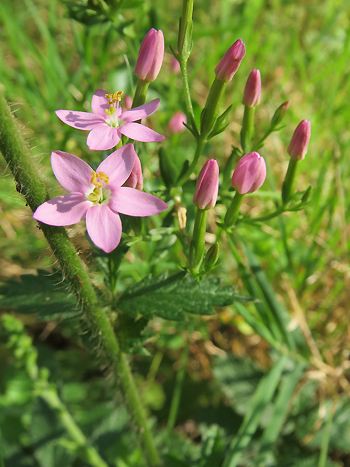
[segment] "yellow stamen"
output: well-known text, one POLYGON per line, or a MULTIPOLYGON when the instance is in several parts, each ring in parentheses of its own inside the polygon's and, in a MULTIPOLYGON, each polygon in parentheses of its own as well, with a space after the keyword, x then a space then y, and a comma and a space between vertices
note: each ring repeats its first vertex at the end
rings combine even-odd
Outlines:
POLYGON ((117 91, 113 93, 109 93, 105 94, 105 96, 108 101, 109 105, 112 105, 117 103, 121 101, 123 96, 123 91, 117 91))

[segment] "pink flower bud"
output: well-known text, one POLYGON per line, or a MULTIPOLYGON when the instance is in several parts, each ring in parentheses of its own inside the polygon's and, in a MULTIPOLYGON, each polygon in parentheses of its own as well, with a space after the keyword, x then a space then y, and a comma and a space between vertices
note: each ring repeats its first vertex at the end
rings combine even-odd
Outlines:
POLYGON ((135 68, 135 73, 138 78, 144 81, 154 81, 157 77, 161 68, 164 56, 164 37, 162 31, 152 28, 147 33, 140 47, 139 54, 135 68))
POLYGON ((219 167, 217 161, 214 159, 209 159, 204 165, 201 171, 197 180, 196 189, 193 200, 197 207, 201 209, 208 209, 215 206, 218 194, 219 180, 219 167))
POLYGON ((177 111, 170 120, 168 124, 169 131, 174 134, 183 132, 186 128, 183 123, 187 123, 187 118, 186 116, 183 112, 179 111, 177 111))
POLYGON ((248 107, 255 107, 260 102, 261 94, 261 80, 260 71, 257 69, 253 69, 249 75, 245 87, 243 100, 243 104, 248 107))
POLYGON ((303 160, 307 152, 309 142, 311 134, 311 124, 309 120, 304 120, 299 123, 294 132, 292 138, 288 147, 288 152, 291 157, 297 160, 303 160))
POLYGON ((243 156, 239 161, 233 173, 232 180, 232 186, 241 194, 252 193, 262 186, 266 177, 266 166, 264 158, 257 152, 252 152, 243 156))
POLYGON ((170 63, 170 67, 171 71, 175 74, 178 74, 180 71, 180 64, 178 60, 173 56, 172 55, 170 63))
POLYGON ((245 46, 242 40, 239 39, 229 48, 221 60, 216 67, 215 72, 218 79, 225 81, 231 81, 234 75, 237 71, 243 58, 245 54, 245 46))
POLYGON ((133 98, 131 96, 127 95, 125 95, 124 98, 124 106, 123 106, 125 109, 130 110, 132 107, 133 98))
POLYGON ((139 157, 135 154, 134 164, 131 172, 130 175, 126 181, 123 186, 134 188, 138 190, 142 190, 143 188, 143 179, 142 168, 141 163, 139 157))

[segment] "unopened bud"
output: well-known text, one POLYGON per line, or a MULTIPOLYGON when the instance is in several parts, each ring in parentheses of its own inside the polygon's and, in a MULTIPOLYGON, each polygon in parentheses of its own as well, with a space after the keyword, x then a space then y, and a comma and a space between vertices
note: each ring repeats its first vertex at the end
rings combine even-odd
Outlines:
POLYGON ((216 67, 215 71, 217 78, 223 81, 231 81, 234 75, 237 71, 243 58, 245 54, 245 46, 242 40, 239 39, 229 48, 216 67))
POLYGON ((245 87, 243 100, 243 104, 248 107, 254 107, 260 102, 261 94, 261 80, 260 71, 257 69, 253 69, 249 75, 245 87))
POLYGON ((288 153, 293 159, 300 160, 304 159, 307 152, 309 142, 311 134, 311 124, 309 120, 304 120, 299 123, 294 132, 292 138, 288 147, 288 153))
POLYGON ((266 177, 266 166, 264 158, 257 152, 251 152, 242 157, 239 161, 233 173, 232 180, 232 185, 237 191, 241 195, 254 192, 260 188, 264 182, 266 177))
POLYGON ((162 31, 152 28, 146 35, 140 47, 139 54, 135 68, 135 74, 140 80, 148 82, 153 81, 157 78, 163 62, 164 54, 164 37, 162 31))
POLYGON ((208 209, 214 207, 216 203, 218 194, 219 178, 219 167, 217 161, 214 159, 209 159, 204 165, 201 171, 197 180, 196 189, 193 200, 197 207, 201 209, 208 209))

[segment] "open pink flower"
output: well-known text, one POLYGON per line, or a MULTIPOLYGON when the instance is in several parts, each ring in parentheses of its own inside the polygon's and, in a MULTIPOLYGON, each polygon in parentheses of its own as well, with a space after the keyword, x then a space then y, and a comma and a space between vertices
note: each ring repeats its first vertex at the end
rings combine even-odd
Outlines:
POLYGON ((143 217, 158 214, 167 208, 167 204, 160 199, 152 195, 133 188, 122 186, 129 177, 134 165, 136 154, 132 144, 127 144, 111 154, 101 163, 95 171, 83 160, 73 155, 60 151, 53 152, 51 156, 52 169, 59 183, 69 194, 56 197, 44 203, 37 208, 33 216, 38 221, 55 226, 68 226, 77 223, 85 217, 87 232, 95 245, 108 253, 115 249, 120 242, 122 231, 122 225, 119 213, 131 216, 143 217))
POLYGON ((84 112, 69 110, 57 110, 56 115, 65 123, 70 126, 81 130, 90 131, 87 140, 87 144, 91 150, 107 150, 116 146, 123 135, 135 140, 143 142, 159 142, 165 140, 164 136, 156 132, 148 127, 136 122, 154 113, 157 109, 159 105, 159 99, 155 99, 150 102, 130 110, 123 110, 120 106, 122 95, 120 91, 110 94, 104 90, 100 89, 95 92, 92 98, 92 112, 84 112))

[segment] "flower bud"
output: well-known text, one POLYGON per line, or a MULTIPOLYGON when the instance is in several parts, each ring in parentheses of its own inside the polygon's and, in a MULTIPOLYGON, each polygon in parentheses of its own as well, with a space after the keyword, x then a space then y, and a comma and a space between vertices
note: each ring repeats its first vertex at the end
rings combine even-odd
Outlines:
POLYGON ((294 132, 292 138, 288 147, 288 153, 293 159, 300 160, 304 159, 307 152, 309 142, 311 134, 311 124, 309 120, 304 120, 299 123, 294 132))
POLYGON ((289 107, 289 101, 285 101, 277 108, 271 120, 271 128, 275 128, 276 127, 281 123, 284 118, 289 107))
POLYGON ((237 71, 243 58, 245 54, 245 47, 243 42, 239 39, 230 47, 217 65, 215 70, 217 78, 223 81, 231 81, 234 75, 237 71))
POLYGON ((135 154, 134 164, 131 172, 128 178, 124 184, 124 186, 134 188, 138 190, 142 190, 143 188, 143 177, 141 163, 139 157, 135 154))
POLYGON ((179 133, 183 132, 186 128, 183 124, 187 123, 187 118, 186 116, 183 112, 179 111, 177 111, 170 120, 168 124, 169 131, 173 134, 179 133))
POLYGON ((196 189, 193 200, 197 207, 201 209, 208 209, 215 206, 218 194, 219 178, 219 167, 217 161, 214 159, 209 159, 204 165, 201 171, 197 180, 196 189))
POLYGON ((157 77, 161 68, 164 56, 164 37, 162 31, 152 28, 146 35, 140 47, 139 54, 135 68, 135 74, 140 80, 149 82, 154 81, 157 77))
POLYGON ((132 108, 132 106, 133 100, 131 96, 127 95, 125 95, 124 98, 124 108, 128 110, 132 108))
POLYGON ((243 104, 248 107, 255 107, 260 102, 261 94, 261 80, 260 71, 257 69, 253 69, 249 75, 245 87, 243 100, 243 104))
POLYGON ((170 60, 170 68, 173 73, 176 74, 180 73, 181 67, 179 62, 173 55, 170 60))
POLYGON ((254 192, 261 187, 265 180, 266 176, 266 166, 264 158, 257 152, 252 152, 245 155, 239 160, 232 177, 232 185, 237 191, 241 195, 254 192))

